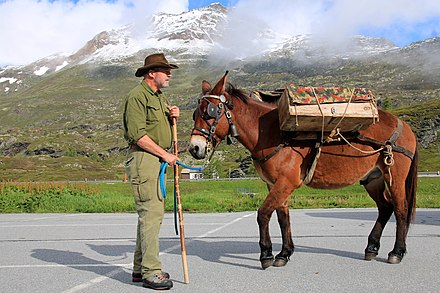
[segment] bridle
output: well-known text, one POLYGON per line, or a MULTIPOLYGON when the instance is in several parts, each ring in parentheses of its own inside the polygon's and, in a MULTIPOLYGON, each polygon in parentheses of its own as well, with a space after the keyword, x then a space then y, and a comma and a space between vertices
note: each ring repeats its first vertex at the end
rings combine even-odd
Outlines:
POLYGON ((214 149, 217 145, 222 139, 215 135, 216 128, 220 120, 224 114, 228 121, 229 127, 229 135, 232 137, 237 138, 239 135, 237 130, 233 122, 230 110, 234 108, 232 100, 227 101, 225 96, 223 94, 219 96, 217 95, 204 95, 199 99, 198 106, 193 115, 193 120, 195 120, 196 111, 209 127, 209 130, 205 129, 206 128, 194 127, 192 130, 191 135, 195 134, 194 131, 198 131, 197 135, 198 134, 203 136, 207 140, 208 144, 211 144, 214 149), (208 105, 205 113, 200 110, 200 105, 203 100, 207 100, 208 105), (218 106, 209 100, 210 98, 215 99, 219 101, 218 106), (211 123, 208 121, 213 119, 215 120, 211 123))

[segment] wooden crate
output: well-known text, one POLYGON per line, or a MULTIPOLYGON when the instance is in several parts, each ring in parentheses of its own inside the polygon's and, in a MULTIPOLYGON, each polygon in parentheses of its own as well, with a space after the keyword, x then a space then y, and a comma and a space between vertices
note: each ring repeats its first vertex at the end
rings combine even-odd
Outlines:
POLYGON ((281 96, 280 101, 278 106, 279 112, 280 129, 284 131, 321 131, 324 125, 324 132, 331 132, 336 126, 343 132, 365 129, 378 121, 378 110, 373 100, 360 102, 346 102, 311 104, 303 104, 291 103, 288 90, 285 90, 281 96))

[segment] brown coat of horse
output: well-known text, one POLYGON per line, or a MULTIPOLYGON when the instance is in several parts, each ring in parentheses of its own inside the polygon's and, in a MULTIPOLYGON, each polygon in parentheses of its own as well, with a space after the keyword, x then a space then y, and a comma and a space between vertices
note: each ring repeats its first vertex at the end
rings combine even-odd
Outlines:
MULTIPOLYGON (((294 250, 287 201, 290 195, 303 184, 309 168, 315 157, 315 141, 305 141, 291 140, 288 144, 279 127, 278 110, 276 105, 258 101, 249 97, 226 82, 226 73, 217 83, 213 89, 207 81, 202 82, 202 97, 194 114, 194 128, 192 132, 189 151, 197 159, 205 159, 208 143, 215 145, 232 133, 237 136, 238 141, 249 150, 254 160, 254 165, 261 179, 267 183, 269 193, 258 211, 257 221, 259 226, 260 239, 259 243, 261 251, 260 259, 263 269, 272 266, 285 266, 294 250), (274 211, 276 211, 282 235, 282 251, 274 257, 272 253, 272 244, 269 232, 269 221, 274 211)), ((409 126, 390 113, 379 111, 379 122, 360 132, 368 140, 351 139, 351 146, 344 142, 324 143, 314 174, 308 186, 321 189, 333 189, 345 187, 360 181, 378 206, 378 215, 375 225, 370 233, 365 251, 365 260, 371 260, 377 256, 379 250, 382 231, 394 211, 396 221, 396 237, 393 250, 388 254, 388 263, 400 263, 406 251, 406 239, 409 226, 415 216, 417 172, 417 144, 415 136, 409 126), (393 164, 385 164, 383 151, 373 152, 387 144, 392 146, 393 164), (396 133, 399 122, 401 129, 396 133), (389 141, 392 136, 394 141, 389 141)))

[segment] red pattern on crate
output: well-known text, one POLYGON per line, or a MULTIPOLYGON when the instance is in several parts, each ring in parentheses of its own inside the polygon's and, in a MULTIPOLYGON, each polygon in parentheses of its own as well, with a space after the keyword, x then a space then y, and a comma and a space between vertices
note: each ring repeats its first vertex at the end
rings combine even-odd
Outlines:
POLYGON ((319 103, 360 102, 365 102, 370 101, 375 99, 374 95, 371 90, 364 88, 356 88, 334 87, 311 87, 295 86, 294 84, 290 84, 286 89, 289 93, 290 103, 291 105, 296 104, 315 104, 319 103))

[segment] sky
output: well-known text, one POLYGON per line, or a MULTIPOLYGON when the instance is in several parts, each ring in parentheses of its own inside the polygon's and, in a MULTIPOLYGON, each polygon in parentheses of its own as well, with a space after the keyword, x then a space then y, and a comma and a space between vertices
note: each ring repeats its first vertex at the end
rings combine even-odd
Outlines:
POLYGON ((219 2, 226 6, 233 6, 232 33, 236 26, 236 31, 252 33, 262 23, 267 24, 276 32, 291 35, 308 34, 324 36, 329 39, 333 39, 360 34, 368 36, 387 38, 401 48, 413 42, 440 36, 440 0, 279 0, 275 1, 259 0, 98 0, 0 0, 0 66, 13 65, 24 65, 58 52, 72 53, 84 46, 86 42, 103 30, 110 30, 131 23, 142 27, 147 17, 159 12, 164 12, 177 14, 214 3, 219 2))

